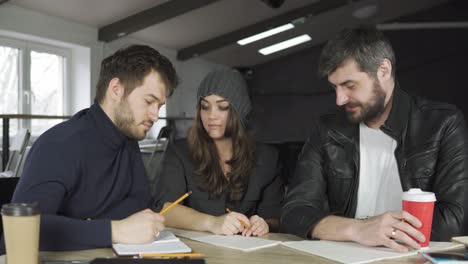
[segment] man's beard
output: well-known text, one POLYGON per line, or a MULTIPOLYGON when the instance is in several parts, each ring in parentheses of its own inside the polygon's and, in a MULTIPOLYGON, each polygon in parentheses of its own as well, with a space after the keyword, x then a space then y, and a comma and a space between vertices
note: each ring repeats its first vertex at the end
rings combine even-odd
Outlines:
POLYGON ((134 131, 133 127, 136 127, 136 125, 133 113, 130 108, 128 103, 126 99, 125 99, 118 105, 120 106, 116 108, 114 115, 115 119, 115 124, 118 130, 122 133, 128 137, 133 139, 140 140, 144 139, 145 135, 142 136, 137 134, 137 131, 134 131))
POLYGON ((355 114, 351 112, 346 112, 349 120, 353 123, 359 123, 363 122, 365 123, 376 119, 384 112, 385 108, 385 100, 386 94, 383 90, 380 84, 374 79, 372 94, 373 94, 370 100, 366 103, 349 103, 345 105, 350 107, 359 106, 361 110, 360 114, 355 114))

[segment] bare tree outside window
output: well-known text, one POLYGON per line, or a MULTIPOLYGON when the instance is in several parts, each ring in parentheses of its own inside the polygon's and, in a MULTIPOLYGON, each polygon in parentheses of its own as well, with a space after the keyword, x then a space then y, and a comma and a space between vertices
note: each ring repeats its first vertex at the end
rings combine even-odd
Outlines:
MULTIPOLYGON (((19 108, 19 49, 4 46, 0 46, 0 114, 18 114, 19 108)), ((19 123, 17 119, 11 119, 10 122, 10 136, 16 135, 18 128, 19 123)), ((3 135, 3 129, 0 125, 0 135, 3 135)))
MULTIPOLYGON (((60 116, 64 114, 64 107, 63 103, 64 93, 64 58, 58 55, 40 52, 31 51, 31 91, 30 95, 31 105, 31 114, 36 115, 58 115, 60 116)), ((33 135, 39 135, 52 126, 63 121, 64 120, 50 119, 33 119, 31 129, 33 135)))
MULTIPOLYGON (((65 114, 66 102, 65 96, 66 82, 66 71, 69 58, 68 51, 60 48, 10 39, 4 39, 0 37, 0 114, 48 115, 49 116, 62 116, 65 114)), ((31 136, 36 137, 54 125, 63 121, 60 119, 25 119, 11 118, 9 133, 10 137, 15 136, 19 128, 28 128, 31 132, 31 136)), ((0 138, 3 134, 2 127, 0 124, 0 138)))

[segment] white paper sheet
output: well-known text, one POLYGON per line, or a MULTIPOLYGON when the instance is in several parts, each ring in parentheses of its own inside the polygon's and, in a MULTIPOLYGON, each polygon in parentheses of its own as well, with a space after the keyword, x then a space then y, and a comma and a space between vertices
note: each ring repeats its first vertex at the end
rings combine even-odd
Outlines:
MULTIPOLYGON (((366 263, 380 260, 404 257, 408 256, 417 255, 419 251, 413 251, 406 253, 399 253, 387 248, 379 247, 368 247, 352 242, 319 241, 313 241, 305 240, 303 241, 298 241, 282 242, 281 245, 297 250, 343 263, 366 263)), ((454 249, 464 246, 463 245, 450 242, 431 242, 429 248, 423 251, 426 252, 454 249)))
POLYGON ((259 238, 255 237, 249 237, 238 235, 233 236, 215 235, 209 235, 207 236, 199 237, 192 239, 194 240, 214 245, 219 246, 246 251, 251 251, 273 246, 280 244, 282 242, 272 240, 259 238))
POLYGON ((456 237, 452 237, 452 241, 459 243, 461 243, 467 246, 468 246, 468 236, 460 236, 456 237))
POLYGON ((229 248, 245 251, 251 251, 267 247, 278 245, 280 241, 266 239, 255 237, 247 237, 239 235, 232 236, 216 235, 207 232, 189 231, 190 230, 174 229, 170 228, 169 230, 175 234, 180 237, 184 237, 189 239, 214 245, 229 248))

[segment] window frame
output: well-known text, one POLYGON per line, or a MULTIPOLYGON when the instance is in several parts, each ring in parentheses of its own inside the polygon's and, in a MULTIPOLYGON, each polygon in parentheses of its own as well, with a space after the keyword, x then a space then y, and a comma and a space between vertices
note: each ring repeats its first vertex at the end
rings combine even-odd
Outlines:
MULTIPOLYGON (((30 99, 31 95, 31 51, 42 53, 43 52, 63 57, 63 105, 62 107, 63 115, 68 115, 71 108, 71 95, 70 86, 72 78, 71 74, 72 60, 72 50, 68 48, 60 47, 48 44, 34 42, 27 40, 16 39, 0 35, 0 45, 19 50, 18 54, 18 110, 17 114, 32 114, 31 103, 30 99)), ((31 129, 31 119, 19 119, 19 128, 26 128, 31 129)), ((7 114, 15 114, 13 113, 4 113, 7 114)))

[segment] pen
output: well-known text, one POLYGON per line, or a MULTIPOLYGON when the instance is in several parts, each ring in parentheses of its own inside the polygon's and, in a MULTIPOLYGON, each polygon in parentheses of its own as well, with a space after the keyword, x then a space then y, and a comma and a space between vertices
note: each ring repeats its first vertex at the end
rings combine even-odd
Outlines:
MULTIPOLYGON (((238 219, 241 224, 246 228, 248 229, 249 227, 249 225, 242 220, 238 219)), ((226 208, 226 211, 229 213, 233 212, 228 208, 226 208)))
POLYGON ((142 258, 173 258, 192 257, 205 257, 205 255, 201 253, 157 253, 153 254, 147 253, 149 254, 140 254, 139 257, 142 258))
POLYGON ((162 209, 160 213, 160 215, 162 215, 168 211, 170 209, 179 203, 187 197, 193 192, 191 191, 190 191, 186 193, 179 198, 168 206, 162 209))

